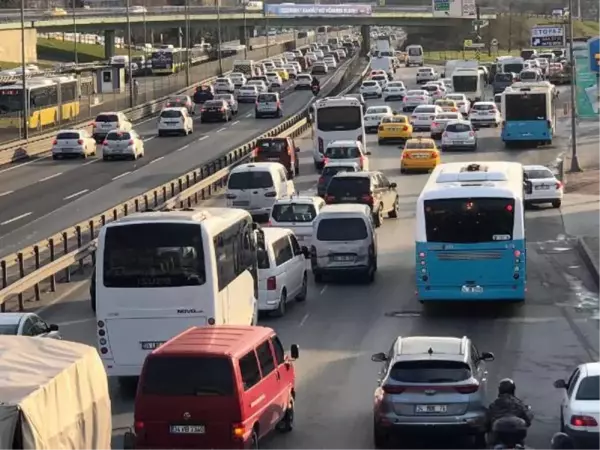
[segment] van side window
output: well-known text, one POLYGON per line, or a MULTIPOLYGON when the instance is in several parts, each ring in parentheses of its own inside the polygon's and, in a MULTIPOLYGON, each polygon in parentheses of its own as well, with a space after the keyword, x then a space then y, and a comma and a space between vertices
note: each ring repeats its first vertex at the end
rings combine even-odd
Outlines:
POLYGON ((253 350, 247 354, 239 360, 240 370, 245 391, 251 388, 259 382, 261 378, 258 362, 254 350, 253 350))
POLYGON ((273 248, 275 256, 275 260, 277 267, 292 259, 293 255, 292 247, 291 246, 289 240, 287 236, 280 239, 273 244, 273 248))
POLYGON ((275 368, 275 364, 269 343, 269 341, 267 340, 257 348, 257 355, 259 360, 261 372, 263 377, 264 377, 271 373, 275 368))
POLYGON ((297 240, 296 236, 292 235, 289 236, 291 243, 294 257, 295 256, 302 255, 302 250, 300 245, 297 240))
POLYGON ((285 362, 285 354, 283 346, 281 342, 277 336, 275 336, 271 338, 271 342, 273 346, 276 361, 278 365, 279 365, 285 362))
POLYGON ((249 233, 251 233, 251 224, 245 217, 214 237, 213 242, 215 249, 215 254, 217 270, 219 291, 223 290, 227 286, 247 269, 250 269, 253 263, 253 256, 254 249, 252 245, 249 233))

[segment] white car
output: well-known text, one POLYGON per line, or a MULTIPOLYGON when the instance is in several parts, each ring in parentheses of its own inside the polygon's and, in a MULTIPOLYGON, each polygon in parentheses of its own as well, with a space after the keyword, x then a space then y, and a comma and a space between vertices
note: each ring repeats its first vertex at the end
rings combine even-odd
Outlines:
POLYGON ((372 106, 366 109, 364 120, 365 133, 376 132, 383 117, 393 115, 393 111, 391 107, 387 106, 372 106))
POLYGON ((354 163, 358 165, 362 171, 369 171, 369 160, 368 156, 372 153, 366 151, 362 143, 358 141, 344 140, 337 140, 329 143, 326 148, 324 154, 324 164, 326 165, 332 161, 343 161, 347 163, 354 163))
POLYGON ((399 100, 403 100, 406 93, 406 89, 404 83, 401 81, 392 81, 387 83, 386 87, 383 90, 383 95, 384 101, 399 100))
POLYGON ((424 90, 408 90, 403 100, 403 106, 402 108, 404 112, 408 112, 412 111, 419 106, 432 104, 433 100, 430 96, 428 92, 424 90))
POLYGON ((246 85, 241 87, 238 91, 237 95, 237 99, 239 103, 254 103, 256 100, 259 94, 257 86, 253 85, 252 86, 246 85))
POLYGON ((135 130, 123 131, 125 130, 114 130, 108 133, 102 145, 102 156, 104 161, 115 159, 126 159, 135 160, 144 156, 144 142, 135 130))
POLYGON ((235 89, 238 89, 246 84, 247 80, 245 74, 238 72, 232 72, 229 77, 233 83, 235 89))
POLYGON ((295 90, 306 89, 311 89, 312 87, 312 75, 304 73, 299 73, 301 74, 298 74, 295 80, 295 84, 294 88, 295 90))
POLYGON ((250 86, 255 86, 259 93, 263 93, 268 92, 269 89, 267 85, 264 81, 260 80, 252 80, 248 81, 245 87, 250 86))
POLYGON ((452 121, 447 124, 442 135, 441 148, 442 151, 453 150, 468 150, 477 151, 477 137, 476 132, 471 123, 465 120, 458 120, 456 121, 452 121))
POLYGON ((308 60, 310 64, 312 64, 318 60, 318 58, 314 52, 307 52, 306 55, 305 55, 308 60))
POLYGON ((560 426, 561 430, 571 436, 575 442, 574 448, 598 448, 600 413, 599 386, 600 378, 600 363, 596 361, 582 364, 577 367, 570 376, 568 380, 561 379, 554 382, 554 387, 561 390, 560 417, 561 421, 560 426))
POLYGON ((424 68, 419 68, 416 74, 416 83, 419 84, 437 80, 439 76, 433 68, 429 67, 422 67, 424 68))
POLYGON ((284 51, 283 56, 287 62, 292 61, 295 59, 295 54, 292 52, 285 52, 284 51))
POLYGON ((264 230, 264 247, 260 243, 257 251, 258 257, 258 310, 264 312, 269 312, 274 315, 280 317, 285 315, 287 303, 292 300, 305 301, 307 293, 308 280, 306 259, 310 257, 307 249, 301 247, 292 230, 284 228, 268 228, 264 230))
POLYGON ((217 94, 214 96, 214 100, 225 100, 229 106, 233 115, 237 115, 237 114, 239 110, 239 106, 238 102, 233 94, 228 94, 225 93, 221 94, 217 94))
POLYGON ((436 84, 427 83, 423 86, 423 90, 426 90, 434 101, 439 99, 443 99, 445 96, 445 88, 436 84))
POLYGON ((463 116, 467 116, 471 107, 471 103, 468 99, 465 94, 450 93, 445 96, 446 100, 451 100, 455 101, 459 110, 463 116))
POLYGON ((328 56, 324 58, 324 62, 326 63, 329 70, 335 69, 337 68, 337 64, 335 58, 331 56, 328 56))
POLYGON ((193 133, 194 125, 193 119, 189 114, 187 109, 182 107, 171 107, 169 108, 164 108, 161 112, 158 121, 158 136, 161 137, 170 134, 177 134, 188 135, 193 133))
POLYGON ((289 64, 285 64, 283 67, 287 72, 288 73, 290 78, 296 78, 297 74, 298 76, 298 71, 295 65, 289 64))
POLYGON ((387 85, 388 81, 388 79, 387 75, 383 74, 378 74, 370 77, 370 79, 379 83, 383 90, 387 85))
POLYGON ((431 125, 435 120, 438 115, 443 113, 443 109, 436 105, 419 105, 413 112, 410 121, 413 127, 413 131, 430 131, 431 125))
POLYGON ((453 91, 453 87, 452 80, 449 78, 443 78, 440 80, 439 81, 443 83, 443 85, 446 89, 447 93, 449 93, 453 91))
POLYGON ((40 338, 45 338, 62 339, 60 334, 58 325, 52 324, 48 324, 44 321, 35 313, 16 313, 4 312, 0 314, 0 335, 24 336, 40 338))
POLYGON ((96 154, 96 141, 86 130, 80 129, 74 129, 70 130, 62 130, 58 132, 52 146, 52 158, 55 160, 65 157, 70 156, 85 158, 88 156, 96 154))
POLYGON ((523 170, 525 178, 529 181, 530 188, 525 191, 524 199, 526 203, 530 205, 537 204, 543 204, 548 203, 557 208, 561 206, 564 193, 564 188, 563 183, 558 180, 553 172, 545 166, 537 165, 524 165, 523 170))
POLYGON ((366 80, 362 82, 362 83, 359 89, 360 94, 362 94, 364 98, 374 97, 375 98, 381 98, 383 91, 381 85, 377 81, 371 80, 366 80))
POLYGON ((498 127, 502 121, 502 118, 499 110, 494 102, 475 102, 469 112, 469 119, 473 125, 477 128, 486 126, 490 127, 498 127))
POLYGON ((235 89, 235 86, 233 82, 230 78, 224 77, 220 77, 215 80, 214 85, 214 89, 216 93, 234 93, 235 89))
POLYGON ((314 54, 316 55, 318 59, 323 59, 324 57, 324 52, 322 50, 318 49, 316 50, 314 50, 314 54))
POLYGON ((284 199, 280 199, 275 202, 272 208, 268 226, 291 229, 301 245, 310 246, 312 237, 312 225, 314 220, 325 203, 321 197, 315 196, 294 196, 284 199))
POLYGON ((439 140, 445 130, 447 124, 451 122, 459 120, 463 120, 463 116, 458 112, 444 112, 437 115, 435 119, 432 123, 430 129, 430 134, 431 138, 439 140))
POLYGON ((277 72, 268 72, 265 74, 267 78, 269 83, 269 87, 274 87, 278 88, 282 86, 283 82, 280 76, 277 72))

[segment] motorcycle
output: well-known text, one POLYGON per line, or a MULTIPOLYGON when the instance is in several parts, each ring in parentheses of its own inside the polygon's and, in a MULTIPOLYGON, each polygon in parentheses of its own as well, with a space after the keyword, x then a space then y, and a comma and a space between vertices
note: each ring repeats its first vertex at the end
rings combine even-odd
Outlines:
POLYGON ((320 90, 320 86, 316 85, 312 85, 311 90, 314 96, 317 96, 319 94, 320 90))
POLYGON ((527 423, 521 418, 514 416, 501 417, 492 424, 492 432, 494 437, 495 443, 494 449, 525 449, 524 442, 527 435, 527 423))

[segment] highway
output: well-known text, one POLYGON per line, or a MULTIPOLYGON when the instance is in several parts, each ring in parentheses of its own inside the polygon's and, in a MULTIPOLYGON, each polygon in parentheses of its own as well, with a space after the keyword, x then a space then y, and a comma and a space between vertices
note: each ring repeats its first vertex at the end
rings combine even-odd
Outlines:
MULTIPOLYGON (((401 214, 397 220, 387 219, 378 231, 378 277, 373 285, 333 282, 316 286, 310 281, 307 303, 291 304, 285 318, 261 320, 261 324, 276 329, 286 347, 293 343, 299 344, 301 351, 297 364, 297 399, 294 431, 286 435, 275 435, 262 445, 267 448, 372 448, 372 404, 379 366, 369 360, 372 353, 387 351, 397 335, 469 335, 481 351, 495 352, 496 360, 488 365, 491 397, 498 379, 509 376, 517 382, 517 394, 532 407, 536 417, 526 442, 533 448, 547 448, 552 434, 558 430, 559 393, 552 386, 553 380, 567 376, 578 363, 598 359, 598 321, 592 318, 598 307, 598 297, 592 288, 592 282, 570 241, 565 238, 560 211, 556 209, 540 209, 526 212, 528 248, 528 294, 525 304, 511 306, 462 304, 424 309, 414 298, 414 219, 415 203, 428 175, 400 175, 398 146, 378 146, 374 135, 369 135, 370 164, 373 170, 380 170, 397 183, 401 201, 401 214)), ((63 338, 96 345, 94 319, 90 308, 87 282, 70 285, 72 291, 63 298, 42 308, 40 314, 50 323, 60 324, 63 338)), ((499 129, 484 129, 479 132, 480 142, 478 153, 443 153, 443 161, 508 160, 526 163, 552 163, 566 142, 558 138, 554 147, 525 151, 505 151, 499 138, 499 129)), ((113 448, 121 448, 123 429, 132 425, 132 398, 111 382, 114 438, 113 448)), ((313 169, 310 137, 296 139, 301 148, 301 174, 295 181, 299 192, 314 192, 317 176, 313 169)), ((178 157, 176 153, 169 158, 169 167, 152 165, 154 172, 123 187, 129 190, 146 180, 158 185, 159 179, 147 180, 169 170, 175 175, 178 157)), ((409 443, 407 447, 465 448, 461 442, 423 440, 409 443)), ((415 69, 401 69, 397 75, 410 87, 414 86, 415 69)), ((194 158, 194 152, 210 151, 206 145, 193 143, 188 150, 187 162, 194 158)), ((119 184, 113 183, 106 187, 111 196, 119 184)), ((383 104, 383 100, 369 100, 369 105, 383 104)), ((92 195, 89 201, 80 202, 79 207, 96 200, 92 195)), ((220 199, 205 203, 211 206, 220 204, 220 199)))
MULTIPOLYGON (((186 137, 157 137, 156 118, 148 119, 134 126, 145 142, 145 157, 136 161, 105 161, 97 157, 86 160, 67 160, 55 161, 48 157, 37 159, 0 169, 0 244, 2 255, 16 251, 110 208, 117 204, 162 184, 212 160, 221 153, 234 148, 259 135, 303 109, 314 96, 310 91, 294 91, 288 82, 284 87, 284 119, 254 119, 254 104, 239 104, 239 114, 230 123, 201 123, 196 117, 194 133, 186 137)), ((323 79, 322 88, 326 87, 333 73, 323 79)), ((344 71, 340 67, 335 76, 339 79, 344 71)))

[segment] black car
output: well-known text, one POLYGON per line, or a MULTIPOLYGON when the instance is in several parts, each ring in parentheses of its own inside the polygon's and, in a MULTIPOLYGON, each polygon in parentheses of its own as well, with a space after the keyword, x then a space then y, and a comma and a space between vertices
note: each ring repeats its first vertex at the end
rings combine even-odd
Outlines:
POLYGON ((233 114, 228 104, 225 100, 211 100, 204 103, 200 113, 200 122, 205 122, 218 121, 227 122, 232 119, 233 114))
POLYGON ((317 183, 317 195, 323 198, 326 194, 327 188, 331 180, 336 174, 344 172, 354 172, 354 173, 359 171, 355 164, 351 164, 343 165, 331 164, 333 165, 326 165, 323 169, 317 183))
POLYGON ((368 172, 344 172, 336 174, 329 183, 326 189, 325 202, 328 204, 351 203, 365 204, 370 206, 373 216, 373 220, 376 227, 381 227, 385 213, 390 218, 397 218, 399 214, 399 197, 396 190, 397 186, 396 183, 390 182, 385 175, 377 171, 370 171, 368 172))
POLYGON ((214 93, 211 87, 203 87, 197 89, 193 96, 193 100, 196 105, 200 105, 205 103, 206 101, 213 100, 214 96, 214 93))

